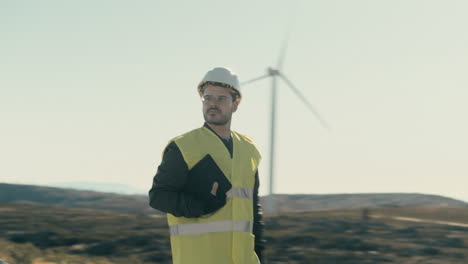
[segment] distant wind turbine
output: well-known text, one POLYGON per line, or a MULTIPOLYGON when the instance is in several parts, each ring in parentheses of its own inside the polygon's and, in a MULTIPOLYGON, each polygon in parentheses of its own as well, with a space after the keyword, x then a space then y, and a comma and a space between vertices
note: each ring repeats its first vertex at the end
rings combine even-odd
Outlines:
POLYGON ((287 42, 288 38, 286 36, 286 39, 283 43, 278 61, 277 68, 269 67, 268 66, 266 74, 241 83, 242 86, 267 78, 272 78, 271 103, 270 148, 269 173, 270 171, 269 186, 269 194, 266 203, 265 212, 272 213, 276 212, 276 206, 274 198, 274 169, 275 147, 276 112, 277 108, 276 106, 277 98, 277 77, 283 80, 293 92, 308 108, 318 120, 323 127, 330 131, 331 128, 318 112, 299 90, 293 84, 282 72, 282 67, 283 65, 287 47, 287 42))

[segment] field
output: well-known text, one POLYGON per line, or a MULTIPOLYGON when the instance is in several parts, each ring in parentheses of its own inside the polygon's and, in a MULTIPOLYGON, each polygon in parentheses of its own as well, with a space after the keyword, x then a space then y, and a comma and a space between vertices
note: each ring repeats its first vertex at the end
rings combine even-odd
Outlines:
MULTIPOLYGON (((267 248, 265 254, 267 258, 266 263, 312 263, 316 264, 387 263, 412 264, 420 263, 429 264, 457 264, 468 263, 468 208, 464 207, 388 207, 323 211, 269 215, 265 217, 267 248)), ((81 263, 171 263, 169 237, 165 217, 131 213, 123 213, 107 211, 5 203, 0 205, 0 258, 10 264, 81 263)))

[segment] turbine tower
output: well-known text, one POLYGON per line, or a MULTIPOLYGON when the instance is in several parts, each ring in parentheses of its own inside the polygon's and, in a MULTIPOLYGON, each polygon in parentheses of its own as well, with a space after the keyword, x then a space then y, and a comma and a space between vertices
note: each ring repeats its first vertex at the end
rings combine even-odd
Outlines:
POLYGON ((267 78, 271 78, 271 98, 270 121, 270 141, 269 178, 269 191, 266 202, 265 212, 270 213, 276 213, 276 203, 274 197, 274 187, 275 177, 274 173, 275 149, 275 142, 276 136, 275 132, 276 128, 276 113, 277 109, 276 105, 277 101, 277 82, 278 78, 284 81, 286 84, 293 92, 307 107, 313 114, 324 128, 331 131, 330 127, 308 100, 305 97, 282 72, 283 65, 287 47, 287 37, 283 43, 276 68, 270 67, 267 68, 267 73, 263 75, 241 83, 242 86, 267 78))

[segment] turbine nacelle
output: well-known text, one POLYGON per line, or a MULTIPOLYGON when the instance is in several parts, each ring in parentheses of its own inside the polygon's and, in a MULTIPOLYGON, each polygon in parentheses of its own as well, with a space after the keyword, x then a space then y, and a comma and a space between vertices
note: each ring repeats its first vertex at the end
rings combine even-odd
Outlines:
POLYGON ((275 76, 280 75, 280 71, 276 69, 275 69, 272 67, 268 67, 267 70, 268 75, 271 76, 275 76))

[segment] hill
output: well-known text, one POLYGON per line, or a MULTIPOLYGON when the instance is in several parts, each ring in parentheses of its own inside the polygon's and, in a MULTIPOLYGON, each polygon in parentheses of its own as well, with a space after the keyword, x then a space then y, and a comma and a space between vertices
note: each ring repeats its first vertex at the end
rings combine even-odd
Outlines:
POLYGON ((129 195, 146 195, 148 191, 131 186, 126 184, 110 183, 97 182, 85 181, 73 181, 71 182, 56 182, 44 184, 42 186, 54 187, 61 188, 92 191, 109 193, 113 193, 129 195))
MULTIPOLYGON (((145 195, 126 195, 118 194, 40 186, 30 185, 24 185, 0 183, 0 202, 7 203, 33 204, 65 207, 72 208, 79 208, 96 209, 130 213, 153 214, 161 214, 148 206, 148 197, 145 195)), ((468 204, 464 202, 446 197, 434 195, 407 193, 376 193, 374 194, 338 194, 316 195, 305 194, 301 195, 282 194, 274 196, 280 212, 298 212, 369 207, 386 206, 468 206, 468 204)), ((265 204, 265 197, 261 197, 262 204, 265 204)))
MULTIPOLYGON (((275 195, 276 206, 280 212, 297 212, 316 211, 347 208, 380 207, 421 206, 456 206, 467 207, 468 203, 458 200, 446 197, 435 195, 412 193, 364 193, 360 194, 326 194, 322 195, 304 194, 279 194, 275 195)), ((262 204, 265 204, 266 197, 262 197, 262 204)))
POLYGON ((0 183, 0 202, 7 203, 46 205, 73 208, 80 208, 97 209, 124 212, 128 212, 148 214, 153 214, 157 212, 148 206, 148 196, 138 195, 127 195, 89 191, 30 185, 24 185, 0 183))

